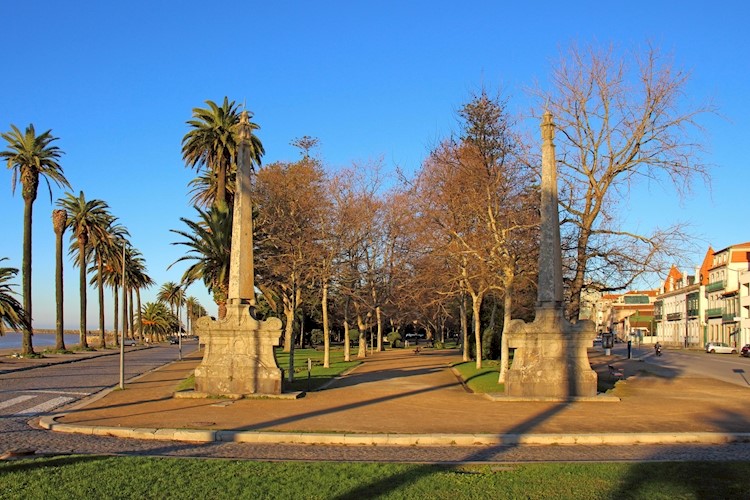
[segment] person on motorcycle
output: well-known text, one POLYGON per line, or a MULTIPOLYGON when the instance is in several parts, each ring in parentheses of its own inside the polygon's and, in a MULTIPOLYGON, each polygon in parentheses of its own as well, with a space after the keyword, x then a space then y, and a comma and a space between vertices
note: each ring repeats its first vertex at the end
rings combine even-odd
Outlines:
POLYGON ((657 340, 657 342, 654 346, 656 355, 659 356, 661 356, 661 352, 662 348, 661 344, 657 340))

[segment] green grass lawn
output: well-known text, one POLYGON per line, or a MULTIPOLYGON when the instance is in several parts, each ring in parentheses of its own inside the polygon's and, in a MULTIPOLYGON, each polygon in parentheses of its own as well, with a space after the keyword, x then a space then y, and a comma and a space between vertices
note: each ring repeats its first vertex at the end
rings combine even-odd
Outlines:
POLYGON ((504 384, 498 384, 499 368, 499 362, 492 360, 483 360, 483 369, 477 370, 475 361, 463 362, 452 366, 457 370, 468 387, 475 393, 491 393, 504 392, 504 384))
POLYGON ((343 347, 330 349, 330 368, 323 368, 324 351, 312 348, 300 349, 295 349, 294 354, 295 379, 293 383, 288 383, 289 354, 280 349, 276 349, 276 357, 278 364, 285 372, 285 378, 283 390, 288 392, 299 391, 316 390, 346 371, 361 363, 356 357, 356 349, 350 350, 351 361, 345 363, 343 347), (308 359, 311 360, 312 367, 308 388, 308 359))
POLYGON ((263 498, 340 499, 382 498, 391 499, 549 498, 562 499, 658 499, 747 498, 747 479, 750 475, 750 462, 693 463, 584 463, 444 466, 440 465, 363 463, 254 462, 250 461, 127 457, 68 456, 0 462, 0 499, 80 499, 103 498, 166 499, 204 498, 217 499, 263 498))

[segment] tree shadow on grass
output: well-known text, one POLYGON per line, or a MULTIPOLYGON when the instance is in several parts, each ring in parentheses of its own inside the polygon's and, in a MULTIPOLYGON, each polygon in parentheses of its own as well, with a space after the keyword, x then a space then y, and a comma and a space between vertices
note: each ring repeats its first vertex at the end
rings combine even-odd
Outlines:
POLYGON ((0 461, 0 475, 3 475, 16 472, 29 472, 36 469, 58 468, 85 462, 90 462, 106 460, 107 457, 88 455, 64 455, 66 456, 45 457, 31 456, 25 457, 12 461, 0 461))

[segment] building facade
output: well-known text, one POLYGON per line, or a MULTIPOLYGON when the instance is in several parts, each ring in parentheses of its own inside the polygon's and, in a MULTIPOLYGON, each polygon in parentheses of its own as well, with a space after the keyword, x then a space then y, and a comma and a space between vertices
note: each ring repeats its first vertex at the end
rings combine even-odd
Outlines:
POLYGON ((734 245, 714 253, 712 265, 708 270, 708 283, 705 289, 707 304, 705 316, 706 320, 706 329, 705 342, 725 342, 738 348, 749 342, 747 328, 750 327, 747 316, 750 305, 746 298, 743 306, 742 296, 747 297, 747 286, 742 284, 743 280, 748 280, 747 275, 750 270, 750 242, 734 245))

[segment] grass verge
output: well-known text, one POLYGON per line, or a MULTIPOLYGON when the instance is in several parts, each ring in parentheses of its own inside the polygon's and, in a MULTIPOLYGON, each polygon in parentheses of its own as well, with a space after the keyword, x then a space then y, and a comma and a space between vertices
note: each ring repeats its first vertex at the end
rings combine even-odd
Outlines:
POLYGON ((453 365, 453 368, 457 370, 465 384, 475 393, 491 393, 504 392, 504 384, 498 384, 499 370, 499 362, 491 360, 483 360, 483 369, 477 370, 475 361, 464 362, 453 365))
POLYGON ((287 392, 302 391, 315 391, 338 376, 361 363, 356 357, 356 350, 350 350, 351 362, 344 361, 344 348, 334 348, 330 350, 329 368, 323 367, 324 351, 312 348, 294 350, 294 382, 288 382, 289 359, 289 353, 284 352, 280 349, 276 349, 276 357, 278 364, 285 372, 285 377, 283 390, 287 392), (308 358, 312 364, 308 382, 308 358))
MULTIPOLYGON (((285 353, 280 349, 276 349, 276 357, 279 367, 283 369, 285 373, 283 384, 283 391, 287 392, 304 391, 315 391, 346 371, 361 363, 361 361, 355 359, 356 353, 352 354, 349 362, 344 361, 344 350, 340 348, 330 350, 329 368, 323 368, 324 351, 315 349, 296 349, 294 355, 295 379, 292 383, 288 382, 289 358, 289 353, 285 353), (311 359, 311 367, 310 376, 308 381, 308 359, 311 359)), ((191 375, 177 385, 176 391, 192 390, 195 386, 195 375, 191 375)))
POLYGON ((377 498, 395 499, 412 498, 554 498, 558 499, 601 498, 644 499, 746 498, 750 462, 724 462, 720 464, 700 462, 598 463, 571 463, 451 466, 430 464, 266 462, 138 457, 67 456, 0 462, 0 498, 48 499, 107 498, 201 498, 224 499, 259 498, 336 498, 340 499, 377 498))

